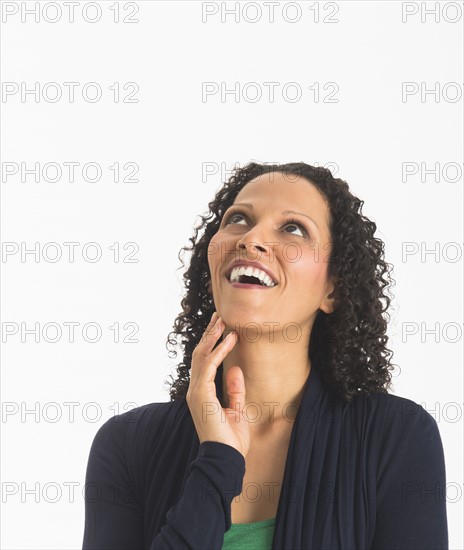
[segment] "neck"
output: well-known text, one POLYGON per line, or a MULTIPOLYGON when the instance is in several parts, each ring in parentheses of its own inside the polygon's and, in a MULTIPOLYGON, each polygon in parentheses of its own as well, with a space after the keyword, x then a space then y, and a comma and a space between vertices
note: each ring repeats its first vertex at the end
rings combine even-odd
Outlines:
POLYGON ((296 417, 303 394, 304 386, 311 370, 311 362, 308 355, 309 338, 300 338, 298 342, 291 343, 283 338, 276 337, 273 342, 267 342, 265 338, 260 338, 257 343, 239 337, 239 340, 223 361, 222 383, 223 403, 225 408, 229 408, 229 398, 227 394, 226 373, 231 366, 238 365, 243 371, 245 386, 245 414, 251 425, 251 429, 257 432, 267 432, 278 426, 292 425, 296 417))

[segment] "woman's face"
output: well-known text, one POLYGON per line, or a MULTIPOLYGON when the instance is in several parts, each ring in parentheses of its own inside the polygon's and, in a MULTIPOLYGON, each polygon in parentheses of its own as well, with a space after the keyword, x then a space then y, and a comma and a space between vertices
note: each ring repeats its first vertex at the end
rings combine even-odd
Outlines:
POLYGON ((216 309, 227 325, 233 328, 238 324, 242 327, 251 322, 258 323, 263 329, 268 326, 269 330, 280 331, 288 323, 297 323, 301 329, 310 328, 319 308, 329 314, 333 309, 333 298, 328 296, 335 287, 328 279, 328 263, 331 251, 329 224, 329 209, 323 197, 312 183, 300 176, 273 172, 251 180, 238 194, 233 204, 225 212, 217 232, 211 239, 208 251, 208 260, 211 276, 211 289, 216 309), (254 285, 250 287, 242 286, 230 282, 227 277, 231 262, 249 260, 257 262, 272 275, 277 284, 272 287, 254 285))

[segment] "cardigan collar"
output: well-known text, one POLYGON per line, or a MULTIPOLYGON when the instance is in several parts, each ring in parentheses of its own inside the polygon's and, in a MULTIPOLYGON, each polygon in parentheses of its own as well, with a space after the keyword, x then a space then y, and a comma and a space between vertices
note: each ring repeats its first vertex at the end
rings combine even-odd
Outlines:
MULTIPOLYGON (((327 483, 315 489, 313 480, 319 478, 320 456, 324 456, 324 447, 313 448, 318 436, 321 441, 326 439, 329 427, 334 424, 326 424, 334 421, 329 409, 338 402, 321 377, 319 360, 311 358, 311 369, 304 386, 303 394, 295 420, 292 427, 282 483, 282 490, 275 519, 272 550, 279 550, 283 548, 312 548, 315 524, 335 544, 335 534, 330 535, 332 516, 333 483, 327 483), (316 492, 318 506, 315 508, 314 491, 316 492), (313 462, 315 452, 319 458, 313 462), (321 440, 321 429, 323 434, 321 440)), ((218 399, 222 404, 222 380, 223 364, 218 369, 215 381, 218 399)), ((340 423, 334 425, 339 429, 340 423)))

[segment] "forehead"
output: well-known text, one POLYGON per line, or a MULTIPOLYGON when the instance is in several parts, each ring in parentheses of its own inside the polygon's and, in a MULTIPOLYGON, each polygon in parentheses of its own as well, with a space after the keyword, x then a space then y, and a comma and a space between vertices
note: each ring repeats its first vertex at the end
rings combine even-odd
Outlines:
POLYGON ((299 175, 279 172, 271 172, 259 176, 251 180, 243 187, 236 197, 234 202, 241 202, 245 201, 256 203, 256 207, 261 203, 274 203, 277 205, 292 207, 298 206, 300 210, 305 208, 313 211, 320 210, 323 218, 328 219, 329 209, 326 199, 319 191, 313 182, 299 175))

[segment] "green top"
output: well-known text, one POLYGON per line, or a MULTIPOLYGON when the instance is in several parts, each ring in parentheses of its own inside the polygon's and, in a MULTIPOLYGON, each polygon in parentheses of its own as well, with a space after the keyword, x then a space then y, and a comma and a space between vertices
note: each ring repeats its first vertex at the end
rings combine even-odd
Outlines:
POLYGON ((273 537, 275 518, 249 523, 239 524, 232 523, 230 529, 224 533, 224 542, 221 550, 271 550, 273 537))

